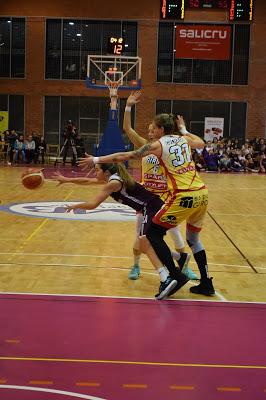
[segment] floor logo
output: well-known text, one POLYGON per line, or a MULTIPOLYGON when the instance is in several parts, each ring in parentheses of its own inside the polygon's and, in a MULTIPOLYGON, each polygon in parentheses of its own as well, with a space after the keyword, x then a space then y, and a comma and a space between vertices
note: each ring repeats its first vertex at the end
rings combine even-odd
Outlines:
POLYGON ((134 210, 125 205, 117 203, 103 203, 94 210, 83 210, 81 209, 73 210, 69 213, 66 213, 65 206, 77 204, 81 202, 70 202, 42 202, 20 203, 11 204, 3 206, 0 206, 0 210, 25 216, 33 217, 57 219, 87 221, 134 221, 136 214, 134 210))

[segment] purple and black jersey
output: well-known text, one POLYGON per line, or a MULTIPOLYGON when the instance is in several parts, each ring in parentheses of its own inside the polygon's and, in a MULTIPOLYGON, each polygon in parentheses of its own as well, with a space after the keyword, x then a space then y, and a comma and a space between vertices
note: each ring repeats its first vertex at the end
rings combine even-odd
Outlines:
POLYGON ((138 212, 142 212, 144 216, 144 221, 141 234, 145 234, 149 225, 151 222, 153 217, 160 209, 164 204, 162 200, 155 194, 147 190, 140 184, 137 181, 132 188, 125 189, 122 178, 116 173, 112 175, 109 179, 109 181, 113 180, 117 180, 121 182, 122 186, 120 191, 111 193, 111 197, 116 201, 120 203, 124 204, 132 208, 138 212))

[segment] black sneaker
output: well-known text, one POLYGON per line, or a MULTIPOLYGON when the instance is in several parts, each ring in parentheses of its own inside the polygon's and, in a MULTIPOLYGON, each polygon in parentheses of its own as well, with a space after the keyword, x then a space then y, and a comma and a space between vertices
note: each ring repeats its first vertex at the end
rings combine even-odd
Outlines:
POLYGON ((202 294, 206 296, 210 296, 215 295, 215 290, 213 286, 212 281, 213 278, 208 278, 202 281, 201 279, 200 285, 194 286, 190 288, 190 292, 197 294, 202 294))
POLYGON ((181 277, 177 280, 177 284, 168 294, 168 296, 172 296, 174 294, 180 289, 188 282, 189 282, 190 279, 184 274, 181 275, 183 276, 179 276, 181 277))
POLYGON ((165 298, 173 288, 177 285, 177 281, 172 279, 169 275, 165 282, 161 282, 159 289, 159 293, 155 295, 156 299, 160 300, 165 298))

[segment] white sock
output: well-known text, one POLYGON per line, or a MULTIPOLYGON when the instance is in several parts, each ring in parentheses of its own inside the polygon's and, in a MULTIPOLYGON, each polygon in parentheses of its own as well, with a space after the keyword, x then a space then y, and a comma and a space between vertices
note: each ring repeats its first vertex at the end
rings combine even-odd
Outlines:
POLYGON ((161 282, 165 282, 169 275, 169 274, 168 270, 164 267, 160 267, 159 269, 158 267, 158 272, 160 276, 160 280, 161 282))
POLYGON ((175 251, 171 251, 171 252, 173 259, 175 259, 177 261, 180 259, 181 255, 179 252, 175 251))

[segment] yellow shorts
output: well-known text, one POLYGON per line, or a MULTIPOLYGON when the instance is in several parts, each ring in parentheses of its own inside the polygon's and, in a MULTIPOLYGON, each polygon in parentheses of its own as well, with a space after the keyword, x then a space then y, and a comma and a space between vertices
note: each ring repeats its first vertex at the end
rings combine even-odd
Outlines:
POLYGON ((172 193, 171 198, 167 200, 165 204, 157 213, 153 218, 153 222, 165 227, 169 229, 180 224, 181 222, 186 221, 189 229, 196 231, 200 231, 202 227, 203 221, 207 211, 208 199, 208 188, 204 188, 196 191, 192 191, 172 193))

